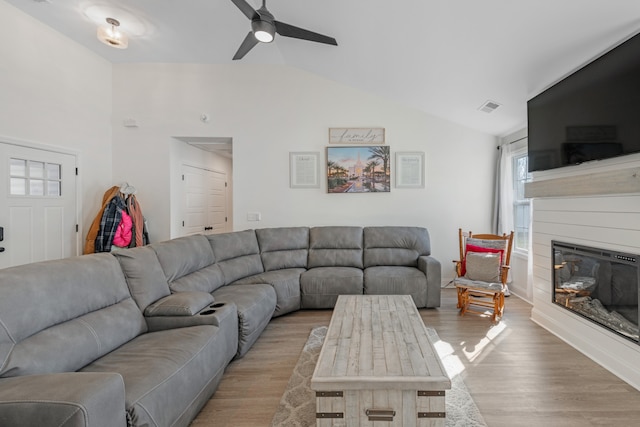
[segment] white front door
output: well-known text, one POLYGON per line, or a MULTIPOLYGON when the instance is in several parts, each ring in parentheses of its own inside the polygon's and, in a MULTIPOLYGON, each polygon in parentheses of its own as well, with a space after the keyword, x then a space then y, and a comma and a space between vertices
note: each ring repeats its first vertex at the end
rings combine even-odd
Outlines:
POLYGON ((183 235, 223 233, 227 231, 227 211, 226 174, 221 172, 206 169, 182 164, 183 185, 183 235))
POLYGON ((0 268, 4 268, 39 261, 57 259, 78 255, 78 247, 76 225, 76 155, 23 146, 0 141, 0 226, 3 230, 3 239, 0 243, 0 268))

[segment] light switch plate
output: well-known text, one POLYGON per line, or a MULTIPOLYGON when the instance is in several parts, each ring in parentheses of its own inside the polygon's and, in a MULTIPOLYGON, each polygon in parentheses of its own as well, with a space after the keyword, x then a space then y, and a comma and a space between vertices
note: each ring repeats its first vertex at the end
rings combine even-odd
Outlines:
POLYGON ((247 215, 247 221, 260 221, 261 219, 261 213, 259 212, 248 212, 247 215))

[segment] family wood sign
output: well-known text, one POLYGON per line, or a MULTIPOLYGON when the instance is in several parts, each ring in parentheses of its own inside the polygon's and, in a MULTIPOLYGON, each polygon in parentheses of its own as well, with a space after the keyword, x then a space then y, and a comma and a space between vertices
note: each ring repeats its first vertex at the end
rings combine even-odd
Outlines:
POLYGON ((329 143, 336 144, 385 144, 385 128, 329 128, 329 143))

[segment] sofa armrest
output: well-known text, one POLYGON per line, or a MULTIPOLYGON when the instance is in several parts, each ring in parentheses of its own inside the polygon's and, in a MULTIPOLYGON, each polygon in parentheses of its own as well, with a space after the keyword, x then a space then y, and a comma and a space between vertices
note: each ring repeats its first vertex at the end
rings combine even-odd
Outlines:
MULTIPOLYGON (((211 325, 219 327, 221 322, 226 322, 222 319, 229 317, 237 318, 237 312, 235 304, 227 303, 215 303, 212 296, 210 302, 205 305, 199 311, 195 311, 191 316, 185 313, 181 315, 161 315, 149 316, 145 314, 145 318, 149 332, 202 325, 211 325)), ((190 292, 180 292, 172 295, 179 295, 183 293, 192 293, 190 292)))
POLYGON ((72 372, 63 373, 4 378, 0 379, 0 425, 9 426, 13 425, 79 427, 125 427, 127 423, 126 417, 124 381, 118 373, 88 373, 72 372))
POLYGON ((418 268, 425 274, 427 281, 427 302, 426 307, 439 307, 441 298, 441 265, 439 261, 431 256, 420 256, 418 259, 418 268))
POLYGON ((168 316, 192 316, 200 312, 214 302, 214 298, 210 293, 199 291, 186 291, 169 295, 151 304, 145 308, 144 313, 145 317, 168 316))

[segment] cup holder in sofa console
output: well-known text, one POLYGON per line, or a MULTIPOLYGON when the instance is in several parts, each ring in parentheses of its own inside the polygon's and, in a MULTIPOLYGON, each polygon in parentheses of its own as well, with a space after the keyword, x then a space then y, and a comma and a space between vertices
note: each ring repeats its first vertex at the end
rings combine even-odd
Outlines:
POLYGON ((203 311, 198 314, 203 315, 209 315, 215 313, 216 311, 215 309, 225 306, 225 303, 214 303, 209 306, 209 309, 203 311))

